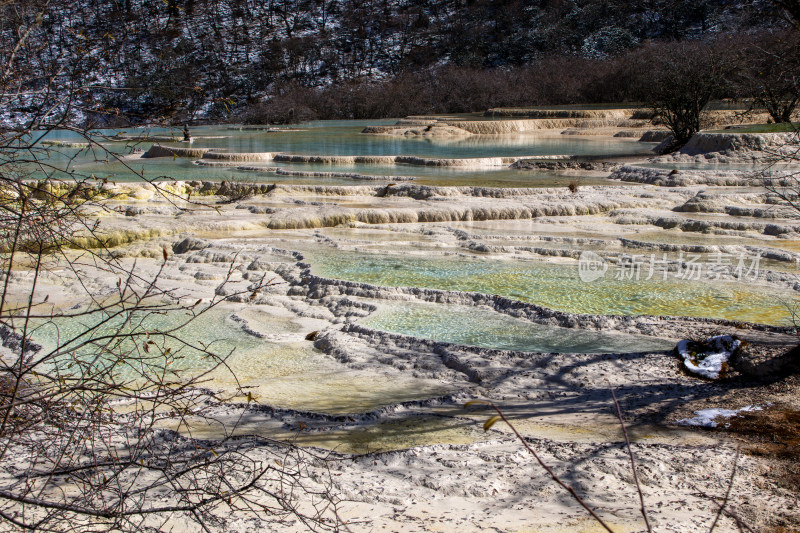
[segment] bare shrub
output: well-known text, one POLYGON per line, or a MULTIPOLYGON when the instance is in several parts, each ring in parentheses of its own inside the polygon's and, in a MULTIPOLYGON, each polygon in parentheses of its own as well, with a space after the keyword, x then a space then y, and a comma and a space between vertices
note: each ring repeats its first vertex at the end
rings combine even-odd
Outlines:
MULTIPOLYGON (((107 209, 105 201, 115 193, 106 183, 71 170, 72 161, 79 155, 126 162, 99 143, 104 138, 89 133, 82 108, 89 87, 118 50, 118 41, 85 33, 50 35, 43 21, 62 16, 80 19, 82 4, 74 4, 76 12, 52 11, 49 2, 4 2, 0 6, 0 225, 0 521, 11 529, 45 531, 127 531, 171 529, 175 520, 198 530, 219 529, 231 512, 244 512, 265 520, 292 520, 311 530, 337 528, 335 505, 324 483, 309 481, 309 455, 293 447, 267 443, 257 437, 232 437, 236 421, 220 439, 209 441, 191 437, 196 421, 210 422, 206 407, 228 399, 205 389, 212 372, 230 371, 225 363, 231 352, 187 337, 184 329, 229 298, 253 297, 269 282, 255 279, 240 293, 219 292, 213 298, 189 301, 162 279, 170 258, 168 251, 149 275, 134 261, 125 262, 109 249, 96 215, 107 209), (56 128, 81 135, 80 150, 49 157, 55 149, 40 143, 56 128), (45 279, 55 278, 85 292, 73 302, 56 304, 41 290, 45 279), (98 279, 116 279, 116 289, 101 295, 93 289, 98 279)), ((177 200, 153 181, 156 191, 172 202, 177 200)))

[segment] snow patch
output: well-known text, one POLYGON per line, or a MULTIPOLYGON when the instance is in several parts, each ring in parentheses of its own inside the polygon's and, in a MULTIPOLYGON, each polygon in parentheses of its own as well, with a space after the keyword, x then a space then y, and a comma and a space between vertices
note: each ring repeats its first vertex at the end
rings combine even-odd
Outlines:
POLYGON ((718 379, 727 367, 727 363, 730 357, 741 345, 741 341, 729 335, 722 335, 709 338, 703 342, 684 340, 678 342, 676 349, 683 359, 685 368, 692 373, 711 379, 718 379))
MULTIPOLYGON (((759 406, 747 406, 737 410, 713 408, 695 411, 695 417, 678 420, 676 423, 680 425, 702 427, 718 427, 719 423, 715 420, 718 418, 730 418, 738 416, 742 412, 760 411, 763 408, 759 406)), ((726 428, 729 425, 725 424, 726 428)))

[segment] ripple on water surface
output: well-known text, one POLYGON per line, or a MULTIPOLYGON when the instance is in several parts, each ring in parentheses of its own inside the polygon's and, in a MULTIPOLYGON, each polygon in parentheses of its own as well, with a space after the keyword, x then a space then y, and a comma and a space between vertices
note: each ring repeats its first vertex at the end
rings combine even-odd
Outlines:
MULTIPOLYGON (((230 354, 226 360, 227 368, 220 367, 210 374, 207 386, 224 388, 230 391, 241 388, 252 393, 259 402, 277 407, 340 414, 359 413, 402 402, 444 395, 450 390, 437 381, 415 378, 411 376, 368 371, 355 371, 335 361, 314 349, 310 342, 302 341, 305 332, 298 333, 298 326, 293 321, 272 317, 265 326, 273 334, 297 334, 299 342, 273 342, 246 334, 230 317, 233 309, 217 307, 209 310, 185 326, 174 331, 175 335, 197 345, 202 342, 218 355, 230 354)), ((78 319, 56 319, 40 326, 33 334, 33 339, 49 350, 83 334, 92 326, 99 323, 102 317, 98 313, 78 319)), ((212 368, 214 364, 199 351, 180 347, 179 343, 167 343, 177 355, 170 367, 178 377, 185 377, 185 371, 200 372, 212 368)), ((155 332, 179 327, 187 317, 179 311, 162 315, 137 316, 137 326, 125 327, 124 331, 151 332, 156 340, 155 332)), ((117 368, 124 377, 135 379, 148 370, 134 364, 117 368)), ((113 321, 88 336, 97 340, 118 330, 120 323, 113 321)), ((98 348, 88 347, 78 351, 78 356, 98 353, 98 348)), ((152 363, 154 369, 164 362, 156 357, 152 363)), ((123 345, 121 350, 136 350, 132 345, 123 345)))
POLYGON ((386 286, 418 287, 499 295, 574 313, 597 314, 694 316, 783 325, 789 321, 788 305, 800 303, 800 299, 789 290, 736 281, 722 282, 677 280, 670 278, 664 281, 658 275, 646 280, 647 272, 642 272, 640 279, 616 279, 617 274, 612 266, 601 279, 588 283, 580 281, 576 263, 550 263, 534 261, 467 260, 459 258, 366 254, 346 252, 318 252, 307 254, 314 273, 321 276, 386 286))
MULTIPOLYGON (((626 139, 562 136, 549 132, 534 132, 509 135, 477 135, 455 138, 430 138, 366 135, 360 133, 365 126, 390 124, 395 121, 321 121, 273 131, 237 130, 222 126, 197 127, 191 130, 195 140, 192 146, 231 152, 279 152, 303 155, 410 155, 435 158, 523 157, 545 155, 576 155, 599 156, 645 154, 649 146, 626 139)), ((167 175, 171 179, 197 180, 262 181, 294 183, 361 184, 369 182, 332 178, 308 178, 241 172, 232 167, 198 167, 188 158, 129 159, 124 164, 106 156, 101 150, 80 150, 73 148, 58 148, 48 153, 49 161, 57 167, 66 166, 80 174, 120 181, 140 179, 132 170, 144 172, 149 179, 167 175)), ((446 185, 476 185, 514 187, 565 185, 574 178, 551 172, 521 171, 503 168, 472 170, 407 166, 380 167, 373 165, 351 165, 347 166, 287 164, 268 162, 268 166, 284 166, 289 169, 315 171, 342 171, 378 175, 418 175, 420 183, 446 185)), ((127 155, 133 148, 147 150, 150 142, 122 143, 107 143, 110 150, 127 155)), ((149 130, 134 129, 123 132, 129 135, 171 135, 181 138, 181 131, 156 128, 149 130)), ((79 135, 64 131, 55 131, 48 134, 47 141, 85 141, 79 135)), ((605 179, 586 177, 585 183, 608 183, 605 179)), ((121 130, 104 130, 106 134, 113 136, 121 130)), ((185 143, 161 143, 184 147, 185 143)))
POLYGON ((643 336, 617 334, 540 325, 489 310, 464 306, 405 302, 401 304, 385 305, 360 323, 365 326, 375 329, 439 341, 489 348, 536 352, 587 353, 615 353, 657 351, 673 349, 674 341, 643 336))

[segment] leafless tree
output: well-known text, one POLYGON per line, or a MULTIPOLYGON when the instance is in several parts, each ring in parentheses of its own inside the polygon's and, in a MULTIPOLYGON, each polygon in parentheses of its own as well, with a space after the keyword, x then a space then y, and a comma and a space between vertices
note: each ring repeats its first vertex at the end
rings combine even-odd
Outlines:
POLYGON ((653 110, 654 122, 665 126, 671 131, 674 140, 668 151, 679 149, 701 128, 701 120, 711 99, 726 96, 733 74, 738 68, 738 63, 730 45, 724 41, 710 43, 686 41, 652 46, 643 47, 631 60, 638 75, 635 79, 641 99, 653 110))
MULTIPOLYGON (((788 137, 783 146, 777 148, 758 178, 766 189, 773 194, 776 200, 800 215, 800 172, 796 171, 800 156, 800 130, 788 120, 789 125, 785 134, 788 137)), ((796 65, 798 60, 798 38, 800 38, 800 3, 796 0, 772 0, 772 3, 781 9, 785 18, 792 26, 792 31, 778 35, 778 42, 783 48, 783 52, 769 54, 765 60, 769 69, 777 69, 782 74, 772 92, 779 94, 784 90, 781 83, 787 83, 794 92, 793 102, 796 107, 798 92, 797 78, 798 72, 796 65)))
MULTIPOLYGON (((184 328, 232 295, 190 302, 161 282, 170 252, 165 248, 160 268, 147 275, 134 263, 121 261, 108 249, 94 214, 104 209, 110 191, 104 184, 75 172, 71 165, 76 152, 43 144, 54 129, 69 130, 81 136, 80 150, 116 159, 87 128, 88 117, 109 112, 93 104, 92 92, 120 44, 113 38, 93 35, 80 5, 73 12, 65 1, 0 1, 0 203, 0 509, 2 528, 42 531, 161 530, 188 523, 187 530, 218 530, 231 512, 250 513, 264 520, 297 520, 308 530, 337 530, 336 505, 324 482, 312 481, 307 472, 312 459, 306 451, 251 436, 232 437, 233 427, 220 439, 208 441, 192 438, 193 421, 202 420, 204 403, 227 400, 204 388, 211 373, 225 370, 229 351, 183 337, 184 328), (41 288, 44 279, 57 275, 85 290, 85 301, 73 307, 53 304, 41 288), (96 273, 118 279, 113 296, 98 297, 87 284, 96 273), (56 17, 68 17, 73 31, 53 37, 49 23, 56 17), (53 342, 39 344, 32 339, 49 328, 53 342)), ((245 288, 246 295, 255 296, 269 281, 262 279, 245 288)))
POLYGON ((764 166, 755 176, 755 181, 761 184, 773 197, 773 202, 788 208, 796 214, 800 216, 800 174, 797 170, 797 166, 800 161, 800 130, 793 126, 787 132, 783 133, 785 139, 783 143, 776 144, 771 148, 764 166))
POLYGON ((786 123, 790 122, 800 100, 800 42, 796 31, 791 30, 770 34, 766 34, 747 42, 741 47, 742 68, 736 80, 741 96, 752 99, 753 107, 766 109, 775 123, 786 123))

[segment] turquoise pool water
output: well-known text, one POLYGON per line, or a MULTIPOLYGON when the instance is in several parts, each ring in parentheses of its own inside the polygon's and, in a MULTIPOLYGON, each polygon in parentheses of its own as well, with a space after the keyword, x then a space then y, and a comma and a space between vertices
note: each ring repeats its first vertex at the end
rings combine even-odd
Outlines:
MULTIPOLYGON (((65 375, 75 372, 110 373, 118 380, 128 380, 146 387, 161 375, 165 381, 180 381, 207 371, 201 385, 233 393, 242 390, 250 392, 259 402, 278 407, 341 414, 362 412, 401 402, 446 394, 450 390, 439 382, 409 376, 386 375, 352 369, 336 363, 313 348, 313 344, 302 339, 306 332, 298 333, 296 341, 274 342, 247 334, 231 316, 242 309, 238 307, 218 307, 208 310, 186 325, 187 315, 181 311, 159 314, 136 313, 128 323, 115 319, 98 327, 108 316, 97 312, 77 319, 57 318, 40 324, 32 334, 33 340, 44 347, 38 358, 57 348, 61 354, 50 359, 42 368, 65 375), (217 367, 218 358, 208 358, 200 348, 204 346, 225 361, 217 367), (158 333, 167 331, 186 342, 165 339, 158 333), (135 341, 118 337, 133 333, 138 334, 135 341), (144 350, 144 345, 149 339, 155 343, 144 350), (117 339, 109 341, 106 337, 114 335, 117 339), (115 354, 126 354, 120 360, 115 354)), ((262 327, 271 333, 290 334, 301 331, 296 323, 277 317, 265 317, 266 323, 262 327)))
POLYGON ((168 372, 189 368, 200 370, 212 368, 219 360, 240 352, 250 352, 258 347, 258 339, 246 334, 226 320, 231 312, 218 308, 210 308, 192 319, 186 311, 154 312, 120 312, 115 307, 105 312, 91 312, 77 318, 56 317, 51 320, 40 322, 31 334, 32 339, 43 346, 43 354, 57 349, 65 354, 54 358, 53 363, 63 369, 65 361, 73 359, 92 360, 98 356, 98 366, 116 365, 116 371, 123 377, 137 379, 148 373, 164 368, 166 361, 171 360, 168 366, 168 372), (136 355, 129 360, 141 363, 118 362, 114 355, 127 353, 136 355), (169 334, 188 341, 184 343, 170 339, 169 334), (166 349, 170 349, 170 357, 161 355, 166 349), (215 358, 207 357, 204 350, 214 354, 215 358), (145 349, 144 344, 149 341, 154 342, 145 349))
MULTIPOLYGON (((394 124, 395 120, 367 121, 321 121, 276 128, 282 131, 239 129, 223 126, 206 126, 190 128, 194 139, 192 147, 200 148, 207 147, 233 152, 282 152, 294 154, 333 155, 412 155, 443 158, 462 158, 564 154, 575 155, 605 155, 648 154, 652 144, 607 137, 557 135, 558 131, 536 132, 502 135, 476 135, 455 138, 441 137, 426 138, 360 134, 366 126, 394 124)), ((111 135, 122 132, 131 135, 165 135, 182 136, 181 129, 152 128, 154 129, 100 130, 105 134, 111 135)), ((79 136, 70 132, 54 132, 46 136, 48 140, 80 140, 79 136)), ((139 143, 145 150, 151 143, 139 143)), ((175 146, 187 146, 184 142, 175 146)))
POLYGON ((547 326, 536 324, 488 310, 455 305, 416 303, 384 304, 378 311, 361 321, 362 325, 375 329, 433 340, 482 347, 534 352, 583 353, 618 353, 669 350, 675 346, 673 341, 641 336, 625 335, 547 326))
MULTIPOLYGON (((651 145, 606 137, 579 137, 535 132, 501 135, 477 135, 455 138, 429 138, 365 135, 360 133, 365 126, 393 124, 395 120, 383 121, 321 121, 283 128, 278 131, 240 129, 224 126, 206 126, 192 128, 193 148, 210 148, 232 152, 280 152, 304 155, 409 155, 440 158, 517 157, 543 155, 570 155, 607 156, 639 154, 647 155, 651 145)), ((346 179, 290 177, 240 171, 232 167, 199 167, 187 158, 128 159, 121 163, 97 147, 90 150, 64 147, 51 147, 47 162, 81 175, 120 181, 138 180, 137 173, 141 173, 148 179, 169 178, 183 180, 273 181, 287 183, 365 183, 346 179)), ((498 168, 470 170, 437 167, 354 165, 326 165, 279 163, 268 162, 266 166, 299 170, 362 173, 372 175, 394 175, 417 176, 420 183, 447 185, 532 186, 567 183, 569 179, 558 173, 521 171, 498 168)), ((182 136, 180 129, 154 129, 102 130, 102 134, 153 135, 182 136)), ((103 145, 122 155, 130 154, 133 149, 145 150, 152 146, 150 142, 126 143, 114 142, 103 145)), ((83 142, 83 138, 72 132, 54 131, 45 136, 44 141, 83 142)), ((33 177, 42 178, 45 172, 38 168, 33 177)), ((605 179, 587 178, 593 183, 607 183, 605 179)), ((186 147, 186 143, 161 143, 186 147)))
POLYGON ((704 282, 669 279, 662 281, 657 275, 650 280, 618 279, 611 268, 603 278, 590 282, 581 282, 576 262, 550 263, 536 261, 470 260, 460 258, 379 254, 363 254, 339 251, 335 253, 312 252, 307 254, 314 273, 321 276, 386 286, 418 287, 494 294, 569 312, 595 314, 696 316, 785 325, 789 322, 788 306, 800 304, 800 298, 788 291, 737 281, 704 282))

